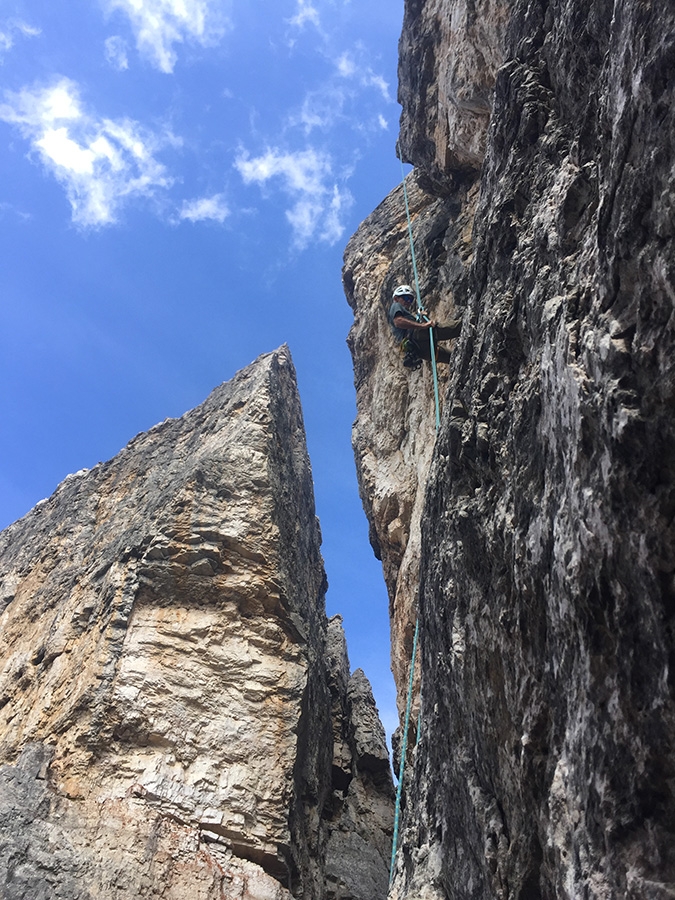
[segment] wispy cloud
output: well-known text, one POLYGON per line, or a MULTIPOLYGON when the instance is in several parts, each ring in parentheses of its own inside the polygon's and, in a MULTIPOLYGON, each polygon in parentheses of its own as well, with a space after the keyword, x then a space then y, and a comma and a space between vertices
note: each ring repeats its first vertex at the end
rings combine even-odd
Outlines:
POLYGON ((22 221, 27 221, 31 219, 31 215, 21 210, 13 204, 5 201, 0 201, 0 219, 10 216, 14 217, 22 221))
POLYGON ((128 69, 129 65, 128 61, 127 42, 120 36, 116 35, 107 38, 104 43, 106 59, 112 67, 120 71, 128 69))
POLYGON ((337 59, 335 64, 338 74, 342 77, 348 78, 353 76, 356 72, 356 64, 349 54, 345 52, 337 59))
POLYGON ((128 17, 135 35, 139 52, 146 57, 162 72, 171 73, 176 63, 177 55, 174 45, 189 42, 211 47, 218 42, 230 25, 224 11, 224 0, 102 0, 109 11, 120 11, 128 17))
POLYGON ((393 103, 386 80, 375 72, 365 59, 364 49, 357 46, 353 52, 343 52, 332 60, 334 70, 324 83, 307 92, 299 110, 290 115, 288 122, 291 127, 301 127, 307 136, 315 129, 326 131, 334 127, 340 122, 348 122, 357 131, 379 130, 387 127, 386 119, 377 109, 383 99, 388 106, 393 103), (367 101, 363 94, 371 94, 367 101))
POLYGON ((0 23, 0 63, 2 60, 2 56, 14 47, 16 36, 31 38, 41 34, 41 30, 30 25, 21 20, 15 19, 11 19, 4 22, 0 23))
POLYGON ((329 83, 306 94, 299 112, 290 116, 289 122, 290 126, 301 126, 307 135, 315 128, 326 130, 334 126, 337 121, 342 117, 347 97, 344 90, 337 86, 329 83))
POLYGON ((226 218, 230 215, 230 211, 227 205, 223 194, 216 194, 209 197, 198 198, 191 201, 184 201, 182 208, 179 215, 180 219, 194 222, 210 220, 222 224, 226 218))
POLYGON ((332 244, 336 243, 342 236, 344 232, 343 217, 353 203, 352 195, 347 191, 340 191, 337 186, 334 186, 331 200, 328 206, 324 217, 320 239, 332 244))
POLYGON ((5 103, 0 105, 0 119, 15 125, 31 146, 46 168, 64 187, 72 209, 72 220, 80 226, 94 227, 115 223, 122 207, 132 199, 153 197, 158 190, 169 187, 171 183, 165 168, 152 155, 170 138, 160 139, 131 119, 114 120, 99 117, 83 109, 77 84, 66 78, 62 78, 51 85, 25 88, 19 92, 5 92, 5 103))
POLYGON ((320 22, 319 13, 315 6, 311 3, 311 0, 298 0, 296 14, 288 20, 291 25, 300 28, 304 27, 308 23, 313 24, 316 28, 320 28, 320 22))
POLYGON ((339 56, 335 62, 337 73, 342 78, 356 80, 361 87, 372 87, 379 91, 386 102, 392 102, 388 84, 382 76, 374 72, 372 68, 361 59, 355 58, 354 53, 344 52, 339 56))
POLYGON ((345 230, 341 220, 353 201, 349 191, 342 189, 334 182, 331 159, 328 155, 313 148, 295 152, 284 152, 276 148, 270 149, 260 156, 251 158, 243 152, 234 164, 246 184, 256 183, 262 186, 273 180, 277 181, 293 205, 286 211, 286 216, 293 229, 294 243, 298 249, 303 249, 314 239, 332 244, 339 240, 345 230))

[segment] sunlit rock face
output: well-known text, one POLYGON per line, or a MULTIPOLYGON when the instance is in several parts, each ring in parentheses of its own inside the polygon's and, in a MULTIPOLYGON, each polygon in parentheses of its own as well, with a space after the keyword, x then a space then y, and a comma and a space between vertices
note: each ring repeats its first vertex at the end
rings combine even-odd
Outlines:
MULTIPOLYGON (((7 898, 240 898, 244 900, 385 896, 387 855, 381 853, 382 830, 392 832, 391 783, 383 740, 377 780, 361 761, 354 736, 364 712, 349 702, 349 680, 336 686, 326 649, 325 578, 300 406, 290 354, 285 348, 263 357, 213 392, 201 407, 138 436, 114 460, 67 478, 54 495, 0 535, 0 896, 7 898), (369 869, 380 891, 334 895, 327 888, 326 853, 341 814, 344 834, 357 836, 348 808, 359 789, 379 804, 376 817, 364 815, 357 834, 371 854, 369 869), (354 749, 344 764, 344 783, 334 789, 333 746, 336 729, 354 749)), ((330 853, 330 884, 351 877, 352 862, 336 849, 330 853)), ((341 665, 350 676, 345 649, 341 665)))
MULTIPOLYGON (((399 187, 362 224, 346 248, 343 278, 347 298, 355 314, 348 341, 354 362, 357 414, 352 436, 361 494, 370 524, 371 543, 382 564, 389 595, 392 644, 392 665, 398 689, 399 708, 403 709, 416 612, 421 546, 420 522, 428 471, 435 441, 434 403, 431 376, 427 367, 411 372, 402 366, 402 356, 393 339, 386 316, 396 285, 413 282, 413 278, 403 193, 399 187)), ((458 314, 457 304, 466 302, 463 286, 471 251, 471 223, 476 194, 464 191, 457 196, 437 198, 425 192, 412 176, 407 181, 422 295, 430 314, 440 321, 458 314), (439 257, 447 263, 442 273, 438 268, 439 257)), ((447 383, 447 367, 438 368, 443 398, 447 383)))
MULTIPOLYGON (((445 154, 421 138, 441 116, 440 65, 401 69, 403 153, 417 165, 416 182, 429 193, 416 207, 413 224, 425 295, 433 308, 454 300, 465 318, 444 396, 443 424, 432 452, 420 437, 432 415, 428 375, 397 368, 384 317, 387 295, 406 251, 396 213, 401 201, 394 192, 355 235, 346 257, 346 287, 356 315, 352 337, 359 408, 354 440, 366 510, 398 608, 407 607, 409 630, 419 602, 421 633, 421 742, 410 756, 402 840, 392 898, 667 898, 675 893, 674 715, 672 678, 675 553, 674 192, 675 137, 674 108, 675 13, 671 7, 631 1, 572 3, 509 3, 509 21, 482 21, 486 56, 497 61, 481 168, 460 160, 457 139, 448 136, 445 154), (397 564, 392 534, 415 535, 417 506, 405 503, 413 487, 423 510, 417 553, 420 584, 402 585, 405 550, 397 564), (431 460, 425 497, 421 479, 427 452, 431 460), (393 508, 405 511, 391 530, 393 508)), ((445 59, 453 48, 441 42, 457 20, 460 4, 409 1, 401 44, 404 62, 417 34, 438 35, 430 58, 445 59)), ((401 695, 408 647, 403 647, 394 606, 393 653, 401 695)))

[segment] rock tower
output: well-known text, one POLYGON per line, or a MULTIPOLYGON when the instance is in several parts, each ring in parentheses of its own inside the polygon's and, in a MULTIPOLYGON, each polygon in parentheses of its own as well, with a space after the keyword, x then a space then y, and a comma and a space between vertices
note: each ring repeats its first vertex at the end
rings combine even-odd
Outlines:
POLYGON ((385 898, 392 819, 392 786, 384 735, 364 673, 351 673, 339 616, 327 623, 324 606, 325 578, 295 373, 287 347, 263 357, 215 390, 199 408, 137 436, 114 460, 68 477, 51 497, 0 535, 0 896, 5 900, 114 900, 163 897, 172 900, 328 900, 385 898))

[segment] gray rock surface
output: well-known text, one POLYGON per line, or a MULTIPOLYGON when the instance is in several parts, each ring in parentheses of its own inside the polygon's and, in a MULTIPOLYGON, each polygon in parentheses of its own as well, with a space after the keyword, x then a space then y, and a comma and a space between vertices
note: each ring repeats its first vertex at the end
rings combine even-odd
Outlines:
MULTIPOLYGON (((137 437, 113 460, 67 478, 52 496, 0 535, 0 894, 10 900, 160 897, 176 900, 264 900, 385 897, 380 881, 382 829, 392 829, 391 787, 357 771, 358 757, 345 761, 352 791, 364 799, 362 820, 349 831, 338 819, 352 815, 353 802, 333 789, 334 732, 350 735, 360 724, 349 719, 349 669, 342 635, 341 679, 334 679, 324 606, 325 578, 295 372, 286 347, 264 357, 215 390, 200 407, 137 437), (354 838, 365 845, 368 876, 380 892, 332 894, 327 885, 352 876, 354 838), (330 844, 335 829, 348 840, 330 844), (375 796, 376 816, 369 815, 371 793, 375 796)), ((367 709, 364 728, 373 729, 372 710, 367 709)))
POLYGON ((496 74, 504 58, 505 32, 509 21, 510 5, 503 0, 417 0, 405 4, 404 21, 399 47, 399 76, 398 99, 403 108, 400 129, 400 147, 404 159, 417 165, 427 184, 432 184, 440 194, 449 192, 462 177, 479 169, 484 158, 496 74))
POLYGON ((329 685, 332 697, 333 749, 332 803, 328 815, 328 839, 326 847, 326 900, 367 900, 371 897, 385 897, 387 893, 393 824, 393 785, 384 729, 378 715, 371 687, 362 670, 357 669, 351 676, 345 638, 340 615, 329 619, 326 655, 329 669, 329 685))
POLYGON ((675 896, 674 706, 672 681, 675 548, 674 198, 675 130, 674 112, 675 12, 672 6, 631 1, 512 2, 506 20, 488 22, 491 5, 480 4, 485 63, 466 83, 494 86, 482 166, 460 156, 462 148, 479 146, 438 123, 457 114, 443 105, 441 80, 455 46, 444 43, 450 31, 460 47, 475 40, 463 3, 407 0, 400 87, 404 154, 419 167, 415 181, 427 194, 414 208, 424 288, 433 309, 452 300, 466 311, 445 394, 443 421, 424 488, 425 458, 410 430, 430 412, 427 374, 395 372, 384 317, 387 296, 406 256, 396 192, 363 225, 346 250, 345 286, 356 315, 352 336, 359 413, 354 445, 365 504, 393 598, 394 667, 401 695, 405 685, 401 617, 414 622, 419 586, 396 556, 392 533, 415 534, 417 510, 423 509, 418 547, 420 581, 422 740, 410 757, 402 841, 392 898, 434 898, 663 898, 675 896), (368 419, 392 420, 382 440, 368 419), (427 67, 411 66, 404 53, 426 54, 427 67), (426 46, 413 48, 418 35, 426 35, 426 46), (389 529, 396 508, 401 527, 389 529))
MULTIPOLYGON (((402 358, 385 319, 395 285, 412 282, 412 269, 402 189, 398 188, 367 218, 346 247, 343 280, 347 298, 355 314, 348 340, 354 363, 357 411, 352 438, 361 495, 370 525, 370 540, 377 557, 381 559, 390 602, 392 667, 398 690, 399 710, 403 712, 416 613, 421 549, 420 523, 428 471, 434 444, 434 406, 431 376, 427 367, 411 373, 402 367, 402 358)), ((440 322, 457 314, 456 304, 463 304, 462 279, 470 258, 472 215, 476 200, 476 191, 438 198, 427 193, 412 174, 407 180, 422 293, 429 311, 440 322)), ((443 396, 447 383, 447 366, 439 369, 443 396)))

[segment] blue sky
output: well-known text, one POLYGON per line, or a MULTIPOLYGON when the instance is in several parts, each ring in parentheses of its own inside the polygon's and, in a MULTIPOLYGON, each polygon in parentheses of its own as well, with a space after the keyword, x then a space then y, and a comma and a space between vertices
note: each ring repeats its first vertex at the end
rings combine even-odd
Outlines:
POLYGON ((329 581, 328 612, 344 615, 352 667, 362 666, 370 678, 388 731, 395 727, 394 693, 389 668, 387 601, 379 565, 372 555, 357 489, 349 434, 355 410, 351 364, 345 340, 352 319, 339 282, 344 244, 359 224, 397 183, 400 172, 394 153, 399 111, 396 101, 396 57, 404 0, 113 0, 0 0, 0 264, 0 527, 5 527, 50 493, 67 474, 112 457, 138 432, 201 403, 212 389, 262 353, 288 342, 298 371, 329 581))

